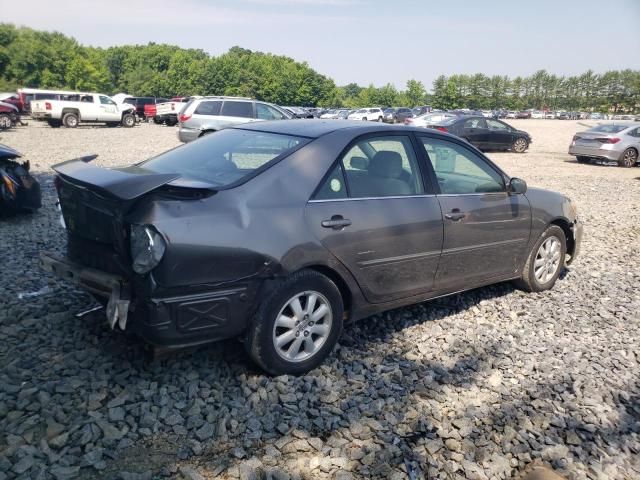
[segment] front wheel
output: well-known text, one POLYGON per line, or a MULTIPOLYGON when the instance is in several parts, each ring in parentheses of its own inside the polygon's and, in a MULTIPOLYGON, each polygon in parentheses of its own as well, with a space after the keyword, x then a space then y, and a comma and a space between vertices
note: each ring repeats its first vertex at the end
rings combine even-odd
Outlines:
POLYGON ((0 129, 8 129, 10 128, 14 125, 10 116, 6 114, 0 114, 0 129))
POLYGON ((273 286, 260 302, 260 306, 248 328, 245 346, 248 353, 255 362, 266 371, 274 375, 306 373, 321 364, 335 346, 342 330, 343 304, 340 292, 335 284, 328 278, 317 272, 309 270, 303 270, 292 275, 273 286))
POLYGON ((618 161, 618 167, 629 168, 634 167, 638 160, 638 151, 631 147, 625 150, 618 161))
POLYGON ((513 144, 512 146, 512 150, 517 153, 524 153, 528 147, 528 142, 525 138, 519 137, 521 138, 516 139, 513 144))
POLYGON ((124 114, 122 118, 122 126, 126 128, 130 128, 134 126, 135 124, 135 117, 131 114, 124 114))
MULTIPOLYGON (((383 117, 381 116, 379 116, 377 121, 380 122, 384 121, 383 120, 383 117)), ((394 122, 395 124, 395 119, 394 122)))
POLYGON ((364 117, 363 116, 362 121, 367 121, 367 119, 368 118, 364 117))
POLYGON ((578 163, 588 163, 590 158, 587 156, 576 156, 576 159, 578 163))
POLYGON ((533 292, 538 292, 550 289, 553 287, 563 268, 565 263, 566 249, 566 239, 563 229, 556 225, 550 225, 542 234, 532 249, 528 257, 520 279, 515 281, 516 286, 526 291, 533 292))

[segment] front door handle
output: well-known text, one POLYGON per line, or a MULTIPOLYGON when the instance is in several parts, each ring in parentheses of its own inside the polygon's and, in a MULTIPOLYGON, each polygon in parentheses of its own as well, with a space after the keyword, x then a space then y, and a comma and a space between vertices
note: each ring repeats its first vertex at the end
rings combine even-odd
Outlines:
POLYGON ((446 219, 448 219, 454 221, 458 221, 462 219, 467 215, 458 209, 454 209, 449 213, 444 215, 446 219))
POLYGON ((322 227, 327 228, 331 228, 335 230, 339 230, 351 225, 351 220, 345 219, 340 215, 335 215, 330 218, 332 219, 324 220, 321 223, 322 227))

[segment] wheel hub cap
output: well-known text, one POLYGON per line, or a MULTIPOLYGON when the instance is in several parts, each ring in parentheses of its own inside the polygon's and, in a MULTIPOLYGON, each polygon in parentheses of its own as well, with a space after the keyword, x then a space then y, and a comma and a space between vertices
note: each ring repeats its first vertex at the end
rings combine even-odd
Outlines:
POLYGON ((328 300, 321 293, 313 291, 305 291, 294 296, 288 300, 280 311, 275 322, 272 337, 275 349, 280 357, 290 362, 299 362, 309 359, 319 351, 326 341, 331 331, 332 319, 332 311, 328 300))
POLYGON ((534 263, 534 274, 537 281, 543 284, 549 282, 557 272, 560 266, 561 252, 561 243, 557 237, 549 237, 543 242, 538 250, 534 263))

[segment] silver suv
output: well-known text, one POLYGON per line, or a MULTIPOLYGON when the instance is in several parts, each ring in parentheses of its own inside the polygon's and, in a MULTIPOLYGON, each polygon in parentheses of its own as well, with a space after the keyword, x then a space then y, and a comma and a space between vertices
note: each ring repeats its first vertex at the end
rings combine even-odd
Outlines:
POLYGON ((243 97, 209 96, 193 99, 184 106, 178 116, 179 124, 178 135, 179 141, 186 142, 194 140, 203 135, 231 126, 243 123, 265 120, 280 120, 293 118, 293 116, 281 108, 275 105, 243 97))

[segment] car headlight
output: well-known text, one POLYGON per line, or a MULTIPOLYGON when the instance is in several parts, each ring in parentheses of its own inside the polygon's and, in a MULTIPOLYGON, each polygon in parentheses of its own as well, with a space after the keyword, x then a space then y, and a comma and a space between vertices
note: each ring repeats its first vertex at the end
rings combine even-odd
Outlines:
POLYGON ((135 272, 139 274, 143 274, 148 272, 157 266, 161 260, 166 250, 166 243, 160 234, 152 227, 148 225, 135 225, 131 225, 130 246, 131 254, 133 261, 132 267, 135 272))

